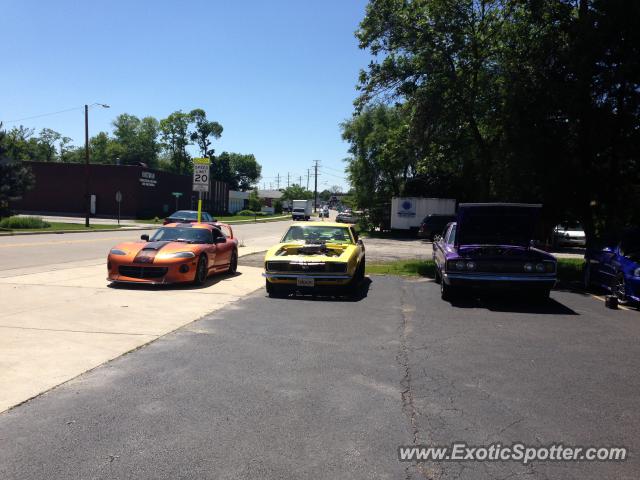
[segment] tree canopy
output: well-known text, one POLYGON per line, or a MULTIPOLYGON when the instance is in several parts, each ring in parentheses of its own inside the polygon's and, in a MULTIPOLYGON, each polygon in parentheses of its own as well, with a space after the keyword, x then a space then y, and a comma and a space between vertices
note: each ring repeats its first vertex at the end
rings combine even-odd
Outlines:
POLYGON ((639 123, 640 107, 640 3, 602 0, 554 0, 546 2, 414 0, 371 0, 356 35, 362 48, 374 54, 374 61, 361 73, 354 117, 343 123, 343 137, 351 144, 347 170, 358 205, 371 208, 389 201, 391 195, 448 196, 459 200, 543 202, 547 226, 569 217, 581 218, 589 235, 639 221, 640 187, 639 123))

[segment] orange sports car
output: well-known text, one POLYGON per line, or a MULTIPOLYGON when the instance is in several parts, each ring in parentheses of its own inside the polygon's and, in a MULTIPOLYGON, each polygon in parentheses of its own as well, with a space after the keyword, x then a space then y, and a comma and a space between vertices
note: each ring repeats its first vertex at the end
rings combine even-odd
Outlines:
POLYGON ((129 283, 162 284, 189 282, 199 285, 203 284, 210 274, 221 272, 235 273, 237 268, 238 250, 238 240, 233 237, 233 231, 229 225, 218 223, 172 223, 159 228, 152 236, 142 235, 141 242, 127 242, 119 244, 109 251, 107 264, 109 281, 129 283))

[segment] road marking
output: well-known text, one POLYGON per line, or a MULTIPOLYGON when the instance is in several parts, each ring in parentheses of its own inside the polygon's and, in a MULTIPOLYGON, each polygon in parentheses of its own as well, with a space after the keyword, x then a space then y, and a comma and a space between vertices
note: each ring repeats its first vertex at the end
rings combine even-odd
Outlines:
POLYGON ((105 237, 107 238, 96 239, 74 240, 49 241, 45 242, 20 243, 8 244, 0 244, 0 248, 19 247, 42 246, 60 244, 90 243, 94 242, 105 241, 116 241, 114 240, 127 241, 120 237, 105 237))
MULTIPOLYGON (((593 294, 589 294, 590 296, 599 300, 603 302, 607 302, 606 301, 605 297, 593 294)), ((623 305, 618 305, 618 308, 624 310, 629 311, 633 311, 630 308, 623 305)))

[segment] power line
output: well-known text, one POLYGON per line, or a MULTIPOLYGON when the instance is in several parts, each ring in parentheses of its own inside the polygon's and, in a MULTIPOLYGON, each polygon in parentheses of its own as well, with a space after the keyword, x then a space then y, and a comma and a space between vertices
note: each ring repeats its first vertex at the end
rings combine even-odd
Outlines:
POLYGON ((79 107, 75 107, 67 109, 36 115, 12 120, 8 120, 2 123, 14 123, 34 119, 50 116, 82 109, 85 107, 80 105, 79 107))

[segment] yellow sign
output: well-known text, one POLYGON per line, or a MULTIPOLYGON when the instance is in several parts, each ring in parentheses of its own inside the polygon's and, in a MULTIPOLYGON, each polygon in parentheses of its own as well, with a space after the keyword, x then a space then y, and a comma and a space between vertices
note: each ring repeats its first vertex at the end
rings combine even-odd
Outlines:
POLYGON ((193 158, 193 164, 196 165, 210 165, 211 163, 211 162, 210 158, 193 158))

